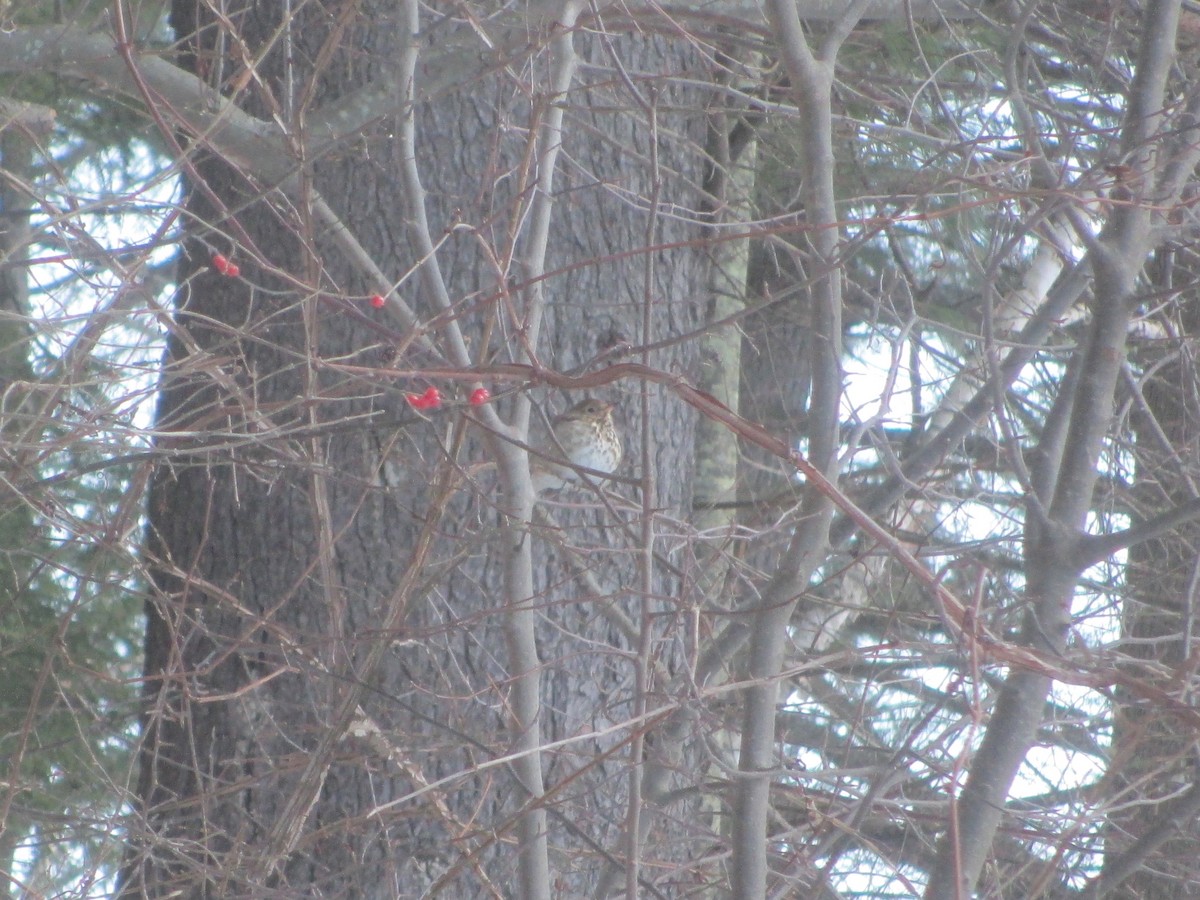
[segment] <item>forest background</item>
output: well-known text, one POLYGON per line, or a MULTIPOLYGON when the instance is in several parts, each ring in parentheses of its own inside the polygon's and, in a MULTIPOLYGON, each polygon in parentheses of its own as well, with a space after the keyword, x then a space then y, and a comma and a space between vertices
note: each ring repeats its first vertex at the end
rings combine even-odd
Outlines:
POLYGON ((1185 1, 890 0, 657 3, 181 0, 0 4, 0 878, 2 896, 373 897, 1199 897, 1195 600, 1200 582, 1200 392, 1197 381, 1200 9, 1185 1), (614 403, 627 452, 615 475, 537 497, 530 476, 552 417, 588 395, 614 403))

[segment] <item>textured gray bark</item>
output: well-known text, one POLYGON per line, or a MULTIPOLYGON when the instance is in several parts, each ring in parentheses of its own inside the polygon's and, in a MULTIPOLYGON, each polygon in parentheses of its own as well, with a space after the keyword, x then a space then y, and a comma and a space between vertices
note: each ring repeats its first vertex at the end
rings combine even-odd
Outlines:
MULTIPOLYGON (((322 232, 313 236, 324 294, 307 293, 238 253, 245 282, 203 268, 212 248, 231 252, 209 226, 240 234, 193 185, 188 260, 159 412, 161 465, 151 492, 149 554, 157 565, 158 591, 148 606, 146 731, 142 765, 143 853, 126 867, 128 891, 160 897, 175 889, 218 896, 416 896, 436 883, 450 896, 485 896, 514 878, 513 818, 527 799, 504 766, 471 775, 472 768, 508 753, 506 685, 498 522, 487 474, 452 495, 415 591, 394 597, 430 508, 447 426, 463 421, 450 411, 420 418, 397 390, 421 384, 317 372, 316 358, 386 366, 389 342, 329 298, 334 292, 363 296, 375 291, 322 232), (392 745, 390 759, 360 736, 342 742, 294 850, 264 882, 241 882, 297 785, 298 775, 370 643, 392 643, 362 710, 392 745), (377 634, 387 603, 408 604, 399 633, 377 634), (187 450, 217 431, 230 433, 225 447, 198 455, 187 450), (267 423, 289 423, 297 437, 262 436, 267 423), (451 785, 385 806, 447 776, 451 785)), ((539 348, 543 365, 565 369, 585 363, 617 335, 639 340, 646 259, 604 260, 646 242, 650 127, 608 69, 615 51, 630 72, 669 72, 683 61, 680 50, 654 38, 580 42, 587 70, 572 97, 550 247, 547 318, 539 348)), ((525 537, 534 541, 544 741, 572 738, 625 718, 631 698, 627 640, 601 612, 608 603, 641 615, 618 513, 552 509, 564 529, 525 537), (556 541, 592 566, 610 597, 583 594, 556 541)), ((503 248, 515 206, 531 100, 503 73, 417 110, 418 158, 434 235, 460 221, 480 229, 453 233, 439 257, 454 299, 496 296, 502 287, 480 241, 503 248)), ((618 846, 627 762, 620 732, 544 754, 552 854, 588 852, 559 874, 561 890, 582 897, 618 846)), ((312 165, 313 183, 388 276, 396 279, 417 261, 400 210, 397 149, 386 121, 312 165)), ((293 232, 301 218, 216 161, 208 161, 199 170, 264 257, 285 275, 314 276, 313 262, 293 232)), ((324 105, 386 71, 399 28, 382 5, 351 21, 312 95, 324 105)), ((703 312, 704 256, 685 248, 652 254, 650 340, 695 329, 703 312)), ((661 187, 664 202, 697 209, 703 105, 649 83, 664 107, 657 136, 671 167, 661 187)), ((652 458, 661 469, 659 507, 672 517, 689 506, 692 417, 668 396, 651 392, 652 458)), ((685 811, 655 811, 643 857, 657 862, 690 858, 685 811)), ((329 23, 308 9, 291 29, 296 60, 321 59, 329 23)), ((660 570, 654 624, 666 636, 674 631, 671 577, 660 570)), ((639 446, 634 385, 616 385, 605 394, 621 403, 631 449, 639 446)), ((654 354, 659 367, 693 375, 695 347, 686 343, 654 354)), ((687 242, 700 230, 685 217, 659 219, 656 242, 687 242)), ((238 23, 253 46, 278 25, 260 8, 238 23)), ((282 94, 281 55, 272 51, 255 70, 282 94)), ((462 327, 477 342, 491 306, 468 305, 462 327)), ((401 289, 420 318, 432 315, 429 295, 401 289)), ((430 356, 411 346, 399 368, 428 366, 430 356)), ((505 359, 517 338, 497 329, 492 342, 505 359)), ((469 432, 462 459, 481 459, 478 431, 469 432)), ((187 3, 178 4, 176 21, 189 32, 187 3)), ((567 397, 539 394, 560 410, 567 397)))

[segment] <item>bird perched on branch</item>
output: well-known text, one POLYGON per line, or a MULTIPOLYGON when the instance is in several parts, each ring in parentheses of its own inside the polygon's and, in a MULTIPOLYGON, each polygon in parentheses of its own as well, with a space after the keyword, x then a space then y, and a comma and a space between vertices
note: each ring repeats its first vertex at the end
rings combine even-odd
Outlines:
POLYGON ((530 467, 535 495, 582 482, 581 472, 571 466, 553 463, 552 458, 565 459, 575 466, 609 474, 616 470, 622 458, 623 450, 621 437, 613 418, 614 404, 594 399, 584 399, 552 421, 553 439, 545 449, 546 455, 552 459, 535 459, 530 467))

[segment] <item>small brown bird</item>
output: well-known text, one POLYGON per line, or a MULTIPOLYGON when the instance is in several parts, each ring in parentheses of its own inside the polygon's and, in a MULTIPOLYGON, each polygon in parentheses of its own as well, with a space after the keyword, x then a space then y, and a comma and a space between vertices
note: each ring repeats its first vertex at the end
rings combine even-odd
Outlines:
MULTIPOLYGON (((623 450, 621 438, 613 419, 614 404, 594 399, 584 399, 552 422, 554 439, 546 449, 546 455, 552 458, 566 458, 572 465, 607 473, 615 471, 621 461, 623 450)), ((570 466, 536 459, 530 467, 535 494, 559 489, 569 484, 582 482, 581 473, 570 466)))

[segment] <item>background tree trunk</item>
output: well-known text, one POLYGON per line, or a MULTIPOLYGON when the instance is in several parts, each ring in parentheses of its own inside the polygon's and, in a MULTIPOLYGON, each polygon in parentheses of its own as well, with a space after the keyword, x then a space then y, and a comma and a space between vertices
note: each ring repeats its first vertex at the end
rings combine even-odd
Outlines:
MULTIPOLYGON (((487 474, 464 478, 458 467, 482 458, 478 433, 450 410, 420 416, 404 402, 399 388, 424 389, 425 382, 333 374, 321 361, 417 368, 433 360, 414 346, 391 360, 390 341, 338 300, 375 292, 310 216, 221 162, 208 159, 189 188, 186 261, 158 414, 162 447, 185 452, 196 430, 218 428, 228 433, 228 445, 160 466, 151 493, 148 555, 154 560, 157 590, 148 607, 146 720, 142 754, 143 854, 127 867, 126 889, 157 897, 175 890, 224 896, 307 893, 359 897, 418 896, 433 886, 456 898, 506 893, 514 873, 512 823, 528 799, 504 766, 462 775, 509 752, 506 660, 495 495, 487 474), (241 882, 302 782, 307 759, 372 642, 389 642, 391 652, 372 676, 364 719, 381 728, 384 744, 356 732, 340 745, 297 844, 266 884, 241 882), (432 515, 434 543, 406 597, 395 595, 432 515), (231 280, 206 265, 214 249, 239 262, 242 277, 231 280), (400 632, 378 633, 387 606, 407 603, 400 632), (439 509, 439 478, 462 482, 439 509), (442 777, 450 785, 419 793, 442 777)), ((655 38, 579 41, 585 73, 571 97, 572 117, 553 228, 541 362, 561 370, 579 366, 620 340, 649 341, 694 330, 704 311, 705 256, 686 247, 618 260, 607 257, 648 243, 684 244, 701 234, 697 218, 657 216, 649 197, 681 210, 698 209, 704 118, 683 92, 648 80, 640 87, 662 110, 639 109, 612 71, 614 52, 629 71, 668 73, 687 63, 686 52, 655 38), (654 151, 670 161, 670 169, 643 165, 654 151)), ((629 622, 650 622, 670 658, 679 633, 669 566, 656 566, 657 600, 637 600, 626 512, 575 497, 577 509, 550 507, 559 527, 529 535, 536 547, 544 740, 566 740, 627 718, 634 695, 629 642, 605 607, 623 610, 629 622), (596 597, 573 572, 582 564, 606 593, 596 597)), ((520 206, 530 128, 546 110, 537 75, 528 86, 503 73, 418 109, 419 160, 434 234, 447 231, 438 255, 470 340, 479 346, 498 312, 488 356, 513 357, 520 342, 497 299, 511 288, 485 249, 502 258, 511 237, 521 244, 520 206)), ((327 106, 387 71, 403 32, 388 4, 368 5, 337 26, 311 7, 286 24, 260 6, 238 22, 264 88, 246 91, 246 108, 268 116, 291 90, 327 106)), ((601 740, 585 739, 545 756, 552 853, 586 851, 555 889, 584 897, 619 846, 628 755, 624 729, 601 740)), ((390 277, 399 278, 420 260, 406 236, 394 123, 386 121, 311 164, 311 182, 390 277)), ((631 460, 621 474, 637 474, 642 437, 660 474, 655 506, 680 523, 691 497, 692 414, 657 391, 647 397, 654 434, 641 434, 638 396, 619 387, 607 393, 621 408, 631 460)), ((238 63, 209 37, 220 29, 182 0, 173 18, 199 72, 231 71, 238 63)), ((660 867, 695 853, 688 815, 679 804, 655 814, 642 854, 660 867)), ((683 343, 655 352, 652 365, 694 375, 695 344, 683 343)), ((430 296, 400 289, 422 319, 437 312, 430 296)), ((570 397, 542 396, 548 408, 561 411, 570 397)))

